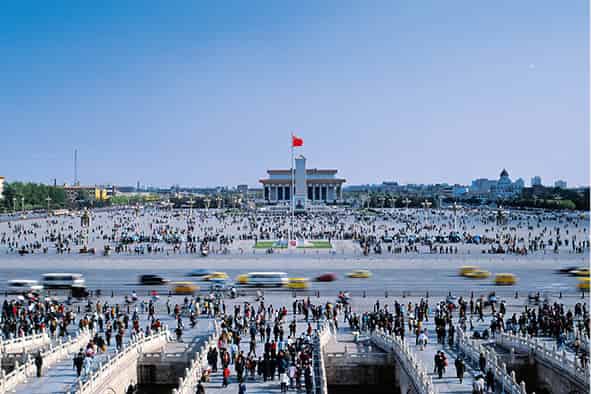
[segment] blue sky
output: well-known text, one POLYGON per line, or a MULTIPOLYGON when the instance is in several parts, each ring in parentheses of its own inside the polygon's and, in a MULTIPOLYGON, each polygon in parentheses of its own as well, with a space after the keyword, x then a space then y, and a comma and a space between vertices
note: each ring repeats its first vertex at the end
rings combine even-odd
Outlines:
POLYGON ((513 178, 540 175, 547 184, 561 177, 572 185, 589 184, 588 1, 393 1, 364 1, 241 1, 207 2, 186 1, 16 2, 5 4, 0 17, 0 175, 19 180, 71 182, 73 149, 79 150, 79 177, 82 183, 178 185, 255 185, 268 168, 289 167, 290 132, 303 136, 309 166, 336 168, 349 184, 370 183, 392 180, 404 183, 468 182, 477 177, 496 178, 504 166, 513 178))

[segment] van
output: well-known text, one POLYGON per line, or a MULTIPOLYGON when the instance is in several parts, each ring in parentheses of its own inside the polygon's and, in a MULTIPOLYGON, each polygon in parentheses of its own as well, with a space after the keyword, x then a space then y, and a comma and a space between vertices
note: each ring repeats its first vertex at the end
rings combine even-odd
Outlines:
POLYGON ((85 281, 82 274, 76 273, 48 273, 42 275, 42 283, 43 287, 47 289, 66 288, 71 288, 74 286, 84 286, 85 281))
POLYGON ((249 286, 258 287, 282 287, 288 284, 288 278, 286 272, 252 272, 247 274, 239 276, 238 283, 249 286))

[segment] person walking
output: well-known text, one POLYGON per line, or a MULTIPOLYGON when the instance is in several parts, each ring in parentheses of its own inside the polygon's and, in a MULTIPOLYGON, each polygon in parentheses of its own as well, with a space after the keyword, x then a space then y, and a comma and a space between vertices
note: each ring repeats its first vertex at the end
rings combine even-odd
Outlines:
POLYGON ((200 379, 196 388, 196 394, 205 394, 205 389, 202 382, 203 382, 203 379, 200 379))
POLYGON ((246 384, 243 382, 242 381, 239 385, 239 389, 238 394, 246 394, 247 392, 246 384))
POLYGON ((494 393, 495 391, 495 379, 494 374, 492 370, 492 368, 489 368, 486 374, 486 391, 489 392, 489 391, 494 393))
POLYGON ((479 358, 479 365, 480 369, 483 373, 486 372, 486 359, 484 355, 485 354, 481 352, 479 358))
POLYGON ((81 347, 79 351, 77 354, 74 358, 73 362, 74 368, 75 368, 77 373, 77 377, 80 377, 81 375, 82 370, 85 356, 82 348, 81 347))
POLYGON ((36 366, 37 372, 37 377, 41 377, 42 375, 43 357, 42 359, 41 351, 38 351, 35 357, 34 361, 36 366))
POLYGON ((463 382, 463 376, 465 372, 465 364, 463 360, 460 356, 458 356, 455 361, 455 363, 456 375, 459 380, 460 384, 464 383, 463 382))
POLYGON ((223 380, 222 387, 227 387, 229 383, 230 370, 228 366, 225 366, 223 370, 223 380))

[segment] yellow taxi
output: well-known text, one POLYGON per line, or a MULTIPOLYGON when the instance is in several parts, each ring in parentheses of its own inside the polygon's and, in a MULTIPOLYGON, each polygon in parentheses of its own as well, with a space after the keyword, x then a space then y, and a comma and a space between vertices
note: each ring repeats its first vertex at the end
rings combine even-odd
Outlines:
POLYGON ((193 283, 191 282, 176 282, 172 283, 172 290, 174 294, 181 295, 192 295, 198 291, 199 287, 193 283))
POLYGON ((309 280, 306 278, 289 278, 286 286, 291 289, 308 289, 310 286, 309 280))
POLYGON ((591 278, 587 277, 582 277, 584 278, 579 278, 579 283, 578 281, 577 288, 580 290, 585 291, 589 291, 590 289, 590 284, 591 278))
POLYGON ((583 267, 571 272, 576 276, 581 277, 588 277, 590 276, 590 272, 589 268, 583 267))
POLYGON ((227 273, 223 272, 213 272, 210 274, 205 276, 204 279, 208 281, 224 281, 228 279, 229 277, 227 273))
POLYGON ((370 278, 372 274, 371 273, 369 270, 355 270, 347 274, 348 277, 353 278, 370 278))
POLYGON ((490 277, 491 273, 489 271, 481 269, 476 269, 474 270, 469 272, 464 275, 465 277, 475 279, 485 279, 489 277, 490 277))
POLYGON ((495 276, 495 284, 500 286, 504 285, 505 286, 509 286, 513 285, 517 283, 517 276, 511 273, 500 273, 495 276))
POLYGON ((461 276, 465 276, 470 273, 478 269, 478 267, 476 266, 462 266, 461 268, 460 266, 459 275, 461 276))
POLYGON ((249 275, 247 274, 241 274, 236 278, 236 282, 239 284, 244 285, 248 284, 249 279, 249 275))

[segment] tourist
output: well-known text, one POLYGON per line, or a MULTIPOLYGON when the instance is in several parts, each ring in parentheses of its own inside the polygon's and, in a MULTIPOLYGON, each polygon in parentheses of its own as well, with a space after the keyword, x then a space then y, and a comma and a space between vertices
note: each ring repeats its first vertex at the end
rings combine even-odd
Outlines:
POLYGON ((455 363, 456 375, 459 380, 460 384, 464 383, 463 382, 463 376, 465 372, 465 366, 464 361, 461 356, 458 356, 455 361, 455 363))

